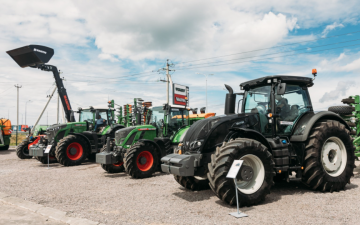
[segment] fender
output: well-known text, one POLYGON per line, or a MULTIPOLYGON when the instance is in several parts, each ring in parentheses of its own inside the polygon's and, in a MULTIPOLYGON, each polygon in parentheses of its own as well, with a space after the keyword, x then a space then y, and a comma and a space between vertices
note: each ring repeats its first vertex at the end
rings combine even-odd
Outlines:
POLYGON ((232 129, 228 129, 233 132, 231 132, 226 136, 225 141, 228 141, 229 137, 230 139, 230 134, 239 133, 241 137, 245 138, 249 137, 248 138, 254 139, 258 141, 267 147, 269 151, 273 151, 272 150, 271 146, 265 137, 259 132, 255 130, 244 128, 230 128, 232 129))
POLYGON ((309 113, 303 116, 295 126, 293 129, 292 135, 290 141, 293 142, 305 142, 307 139, 311 130, 317 121, 322 120, 335 120, 345 125, 345 127, 349 130, 351 130, 350 126, 337 114, 329 111, 321 111, 323 112, 315 113, 309 113))
POLYGON ((155 142, 151 140, 144 139, 140 139, 137 141, 143 142, 147 142, 152 144, 157 148, 160 153, 160 157, 159 159, 165 155, 165 149, 163 149, 155 142))
POLYGON ((82 137, 86 140, 87 144, 90 146, 91 149, 91 144, 89 139, 84 135, 80 133, 69 133, 69 135, 81 136, 82 137))

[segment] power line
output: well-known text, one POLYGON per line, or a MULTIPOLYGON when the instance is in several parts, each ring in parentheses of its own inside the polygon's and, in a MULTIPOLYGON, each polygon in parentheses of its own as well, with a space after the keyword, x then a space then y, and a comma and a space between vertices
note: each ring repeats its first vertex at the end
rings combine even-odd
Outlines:
POLYGON ((195 60, 187 61, 183 62, 179 62, 178 64, 182 64, 187 63, 199 61, 211 59, 225 57, 242 54, 248 53, 265 50, 270 49, 278 48, 288 46, 293 45, 310 42, 336 37, 343 36, 351 34, 358 33, 360 32, 360 30, 358 31, 357 31, 346 33, 343 34, 330 36, 322 38, 315 39, 307 41, 296 42, 283 45, 280 45, 272 47, 259 49, 248 51, 241 52, 227 55, 220 56, 214 57, 206 58, 195 60))
MULTIPOLYGON (((210 62, 195 64, 187 66, 179 67, 177 68, 189 67, 201 65, 204 65, 214 63, 219 63, 223 62, 234 61, 242 59, 246 59, 259 57, 273 55, 277 55, 283 53, 294 52, 304 50, 306 50, 310 48, 308 47, 299 49, 292 50, 279 52, 266 54, 256 56, 252 56, 240 58, 234 59, 225 60, 213 62, 210 62)), ((325 46, 329 46, 346 43, 350 42, 359 41, 360 39, 353 39, 355 40, 351 40, 342 42, 338 42, 324 45, 320 45, 312 47, 311 48, 311 49, 316 48, 324 47, 325 46)))
POLYGON ((279 58, 287 56, 293 56, 297 55, 306 54, 312 53, 325 51, 342 48, 356 46, 360 45, 360 44, 355 44, 353 45, 345 46, 333 48, 326 49, 315 51, 299 53, 286 55, 282 55, 277 57, 273 57, 263 58, 256 60, 241 61, 239 62, 228 63, 213 65, 204 66, 196 67, 191 67, 193 66, 186 67, 182 69, 176 69, 179 70, 196 69, 210 67, 226 65, 236 64, 238 63, 242 63, 258 61, 262 61, 266 59, 270 59, 279 58))

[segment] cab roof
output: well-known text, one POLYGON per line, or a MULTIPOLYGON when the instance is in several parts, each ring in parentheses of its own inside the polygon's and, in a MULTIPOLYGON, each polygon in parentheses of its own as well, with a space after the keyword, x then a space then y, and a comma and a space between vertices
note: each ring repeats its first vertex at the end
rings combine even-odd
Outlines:
POLYGON ((297 76, 283 75, 275 75, 271 76, 268 76, 256 79, 241 83, 239 87, 243 87, 246 91, 246 89, 264 85, 268 83, 268 80, 271 80, 271 83, 276 82, 279 80, 281 80, 281 82, 289 84, 297 84, 297 85, 310 87, 313 86, 313 79, 308 77, 297 76), (276 79, 275 81, 273 80, 276 79))

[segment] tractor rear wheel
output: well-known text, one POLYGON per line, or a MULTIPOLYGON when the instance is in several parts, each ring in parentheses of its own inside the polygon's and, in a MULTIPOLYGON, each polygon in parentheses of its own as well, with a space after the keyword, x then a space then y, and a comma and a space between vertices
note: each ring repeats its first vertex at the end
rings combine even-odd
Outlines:
POLYGON ((9 149, 9 145, 3 145, 5 146, 0 146, 0 151, 3 150, 8 150, 9 149))
POLYGON ((273 179, 275 174, 273 157, 266 147, 259 142, 251 139, 238 138, 225 143, 216 149, 216 153, 211 155, 211 161, 208 165, 209 170, 208 174, 208 178, 210 182, 210 187, 219 198, 231 205, 236 205, 236 191, 238 192, 239 198, 239 206, 250 206, 259 203, 264 200, 266 195, 270 193, 270 187, 274 184, 273 179), (226 178, 227 175, 234 160, 243 160, 243 164, 252 168, 254 176, 247 181, 236 179, 237 186, 237 190, 235 190, 235 185, 233 179, 226 178))
POLYGON ((351 115, 354 110, 355 109, 351 106, 332 106, 328 108, 328 112, 329 111, 336 113, 340 115, 351 115))
POLYGON ((26 139, 24 140, 17 146, 16 151, 17 156, 21 159, 30 159, 33 157, 29 155, 29 149, 28 147, 29 141, 26 139))
POLYGON ((83 138, 75 135, 69 135, 59 141, 56 148, 55 155, 59 163, 65 166, 71 166, 80 165, 87 157, 90 148, 86 142, 83 138))
POLYGON ((187 189, 194 191, 199 191, 209 189, 209 181, 207 178, 197 177, 186 177, 174 175, 174 178, 179 184, 187 189))
POLYGON ((306 144, 305 153, 303 178, 303 182, 314 190, 329 191, 336 191, 343 190, 346 184, 350 182, 350 178, 354 175, 353 171, 355 167, 355 163, 354 148, 350 132, 344 125, 337 121, 331 120, 316 123, 312 129, 306 144))
MULTIPOLYGON (((125 170, 124 163, 122 162, 117 162, 119 163, 111 164, 101 164, 101 167, 106 171, 109 173, 117 173, 124 172, 125 170)), ((107 145, 105 144, 100 151, 101 152, 102 152, 106 151, 107 145)), ((114 143, 112 140, 110 143, 110 149, 113 149, 114 143)))
POLYGON ((127 152, 125 156, 124 163, 126 171, 131 177, 136 178, 145 178, 150 177, 156 172, 160 160, 157 148, 153 144, 146 142, 138 142, 131 146, 127 152))

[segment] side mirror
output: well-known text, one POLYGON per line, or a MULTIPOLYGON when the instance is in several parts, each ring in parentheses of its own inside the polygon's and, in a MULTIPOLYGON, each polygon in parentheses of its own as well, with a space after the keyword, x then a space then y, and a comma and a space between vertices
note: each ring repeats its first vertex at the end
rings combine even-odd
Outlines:
POLYGON ((286 83, 279 83, 277 87, 277 95, 283 95, 285 93, 286 87, 286 83))

